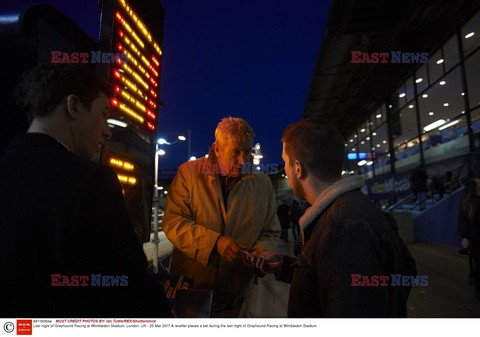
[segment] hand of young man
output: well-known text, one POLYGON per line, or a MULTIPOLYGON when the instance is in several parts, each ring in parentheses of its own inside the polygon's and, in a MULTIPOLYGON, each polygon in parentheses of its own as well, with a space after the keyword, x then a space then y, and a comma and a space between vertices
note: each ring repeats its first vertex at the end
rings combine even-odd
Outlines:
POLYGON ((264 250, 260 248, 256 248, 258 249, 254 249, 251 253, 245 250, 240 250, 239 252, 243 263, 249 268, 250 268, 255 275, 263 278, 266 275, 261 270, 257 268, 255 263, 256 259, 256 257, 252 254, 254 254, 258 255, 264 251, 264 250))
POLYGON ((270 252, 264 252, 260 254, 256 254, 255 252, 248 256, 247 258, 251 265, 258 269, 262 272, 266 274, 273 273, 277 273, 281 271, 283 264, 283 257, 280 253, 270 252))
POLYGON ((248 248, 232 238, 227 236, 222 235, 218 239, 216 243, 216 248, 221 258, 231 263, 235 259, 240 257, 240 250, 244 250, 248 248))

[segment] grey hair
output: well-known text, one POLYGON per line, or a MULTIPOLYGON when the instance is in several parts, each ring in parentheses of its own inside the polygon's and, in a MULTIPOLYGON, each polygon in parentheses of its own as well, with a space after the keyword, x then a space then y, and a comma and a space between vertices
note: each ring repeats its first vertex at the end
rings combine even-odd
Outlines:
POLYGON ((243 143, 253 143, 255 135, 253 129, 244 119, 240 118, 235 118, 230 116, 224 118, 219 122, 215 131, 215 139, 217 143, 221 143, 225 140, 229 138, 234 139, 243 143))

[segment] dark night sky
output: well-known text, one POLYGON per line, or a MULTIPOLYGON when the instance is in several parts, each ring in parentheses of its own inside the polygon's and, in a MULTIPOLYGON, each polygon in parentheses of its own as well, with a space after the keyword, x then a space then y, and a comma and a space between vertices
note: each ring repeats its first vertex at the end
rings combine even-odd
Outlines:
MULTIPOLYGON (((160 97, 165 106, 160 112, 159 123, 159 134, 172 141, 179 134, 187 134, 187 128, 191 129, 191 151, 196 157, 205 155, 214 138, 214 129, 221 118, 229 115, 243 118, 251 124, 256 133, 255 142, 261 142, 264 155, 263 163, 281 163, 281 134, 287 125, 301 118, 309 85, 324 29, 330 4, 330 0, 160 0, 166 11, 165 19, 161 89, 160 97)), ((41 2, 51 5, 67 15, 97 42, 100 12, 96 0, 72 1, 46 0, 41 2)), ((168 153, 161 158, 160 168, 174 168, 187 158, 187 143, 179 143, 164 148, 168 153)), ((1 4, 1 12, 18 11, 38 1, 21 0, 1 4)))

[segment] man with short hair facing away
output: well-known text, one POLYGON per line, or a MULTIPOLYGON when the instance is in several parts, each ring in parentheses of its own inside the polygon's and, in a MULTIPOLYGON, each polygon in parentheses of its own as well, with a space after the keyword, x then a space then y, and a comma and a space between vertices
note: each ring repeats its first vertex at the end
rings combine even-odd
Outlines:
POLYGON ((76 64, 41 64, 25 74, 17 91, 19 105, 27 113, 30 123, 27 133, 17 136, 0 159, 0 231, 0 317, 171 317, 161 285, 155 283, 147 272, 147 261, 128 214, 117 175, 111 168, 91 161, 111 135, 107 120, 110 114, 109 96, 112 92, 110 84, 84 66, 76 64))
POLYGON ((266 250, 271 251, 276 249, 280 228, 276 213, 276 206, 274 190, 268 176, 264 174, 251 174, 251 153, 254 137, 254 131, 244 119, 228 117, 221 120, 215 131, 215 139, 208 157, 186 162, 180 166, 169 190, 162 227, 167 237, 174 245, 170 268, 171 274, 193 277, 195 288, 212 289, 218 292, 245 298, 243 313, 244 318, 250 316, 250 294, 253 287, 253 271, 242 262, 242 251, 261 253, 266 250))
POLYGON ((288 307, 288 317, 401 317, 406 315, 406 298, 400 287, 381 286, 377 283, 358 282, 351 274, 366 276, 371 281, 373 276, 388 276, 400 270, 401 259, 400 250, 391 226, 382 213, 360 190, 363 185, 363 180, 361 176, 340 177, 345 156, 345 143, 338 131, 321 120, 312 118, 302 120, 287 127, 282 136, 283 147, 282 156, 285 162, 285 172, 293 192, 298 198, 306 200, 312 205, 299 220, 303 235, 302 249, 297 258, 286 256, 276 253, 264 252, 252 262, 265 273, 275 273, 276 279, 291 283, 288 307))

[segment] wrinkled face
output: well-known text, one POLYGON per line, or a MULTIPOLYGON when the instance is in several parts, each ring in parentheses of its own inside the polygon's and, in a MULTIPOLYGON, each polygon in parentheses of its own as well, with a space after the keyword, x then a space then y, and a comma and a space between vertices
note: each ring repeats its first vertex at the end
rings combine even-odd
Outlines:
POLYGON ((92 159, 96 154, 100 152, 105 140, 110 138, 112 134, 108 125, 107 120, 111 113, 108 97, 102 91, 92 103, 89 110, 80 102, 78 106, 79 111, 78 118, 72 125, 72 132, 74 139, 74 147, 73 152, 85 158, 92 159))
POLYGON ((294 195, 300 199, 305 199, 305 194, 304 189, 300 182, 297 178, 294 172, 294 170, 295 166, 291 163, 288 155, 285 150, 285 143, 283 143, 282 156, 283 161, 284 159, 285 167, 285 173, 287 176, 287 180, 289 184, 293 191, 294 195))
POLYGON ((241 164, 252 161, 251 150, 252 152, 253 141, 249 142, 242 142, 236 139, 231 138, 227 138, 222 140, 221 142, 217 141, 215 144, 215 152, 221 171, 225 174, 235 177, 239 177, 241 174, 241 168, 236 170, 231 168, 236 167, 238 168, 241 164))

